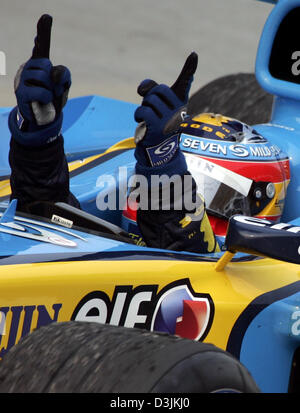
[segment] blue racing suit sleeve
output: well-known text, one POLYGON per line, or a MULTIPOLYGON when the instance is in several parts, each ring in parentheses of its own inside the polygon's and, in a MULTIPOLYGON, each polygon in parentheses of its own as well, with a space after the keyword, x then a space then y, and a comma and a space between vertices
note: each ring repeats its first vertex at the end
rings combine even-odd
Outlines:
POLYGON ((38 215, 43 215, 43 210, 38 208, 41 201, 52 202, 64 202, 76 207, 80 207, 79 203, 69 189, 69 175, 68 166, 64 152, 64 148, 63 137, 60 135, 55 141, 38 147, 25 146, 21 144, 12 136, 10 144, 9 159, 11 170, 10 184, 11 186, 11 199, 18 199, 18 210, 23 212, 32 213, 38 215))
POLYGON ((198 253, 211 253, 219 251, 219 247, 211 227, 205 208, 205 204, 202 198, 197 192, 196 183, 188 171, 183 175, 178 175, 173 185, 167 187, 166 194, 163 193, 165 186, 161 186, 157 192, 157 187, 150 187, 148 197, 149 203, 149 207, 145 209, 139 208, 137 211, 137 224, 144 240, 147 246, 155 248, 160 248, 181 251, 186 251, 198 253), (168 198, 168 205, 163 205, 163 200, 168 198), (179 189, 179 192, 173 188, 176 184, 179 189), (151 209, 150 202, 157 207, 151 209), (189 208, 190 204, 192 199, 193 208, 189 208))

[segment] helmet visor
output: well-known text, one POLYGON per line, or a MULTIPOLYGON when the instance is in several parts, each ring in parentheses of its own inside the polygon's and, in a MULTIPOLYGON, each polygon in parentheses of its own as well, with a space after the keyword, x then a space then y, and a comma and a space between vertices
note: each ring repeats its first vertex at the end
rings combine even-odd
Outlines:
MULTIPOLYGON (((255 194, 256 182, 208 160, 185 152, 188 169, 195 179, 199 192, 204 198, 206 206, 208 212, 222 218, 228 219, 235 214, 240 214, 252 216, 258 212, 257 207, 257 203, 253 197, 253 192, 255 194)), ((261 198, 259 204, 261 209, 275 195, 271 193, 263 203, 264 196, 268 183, 260 183, 261 193, 257 193, 261 198)))

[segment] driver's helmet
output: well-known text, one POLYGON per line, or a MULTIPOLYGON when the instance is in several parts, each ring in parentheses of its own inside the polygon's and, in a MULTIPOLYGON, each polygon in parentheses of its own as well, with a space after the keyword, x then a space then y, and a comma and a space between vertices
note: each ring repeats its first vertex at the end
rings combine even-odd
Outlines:
POLYGON ((268 219, 276 222, 280 220, 283 210, 287 188, 290 178, 289 160, 279 147, 270 143, 267 139, 259 134, 251 127, 242 122, 225 116, 208 113, 204 113, 194 117, 189 121, 182 124, 181 147, 187 161, 188 169, 197 183, 198 191, 204 198, 208 215, 215 234, 223 236, 226 232, 228 219, 233 215, 237 214, 268 219))
MULTIPOLYGON (((237 120, 217 114, 204 113, 187 120, 180 125, 182 129, 180 146, 186 158, 188 169, 193 176, 197 184, 198 192, 204 197, 207 213, 214 233, 221 236, 226 234, 228 219, 233 215, 237 214, 268 219, 276 222, 280 220, 283 210, 287 188, 290 178, 289 160, 279 147, 272 144, 251 127, 237 120)), ((134 212, 127 209, 123 215, 134 222, 134 212)))

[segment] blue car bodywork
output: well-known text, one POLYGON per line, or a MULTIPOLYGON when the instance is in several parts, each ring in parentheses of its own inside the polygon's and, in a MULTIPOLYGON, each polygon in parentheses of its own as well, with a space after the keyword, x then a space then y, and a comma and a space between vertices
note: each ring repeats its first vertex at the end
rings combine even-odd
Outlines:
MULTIPOLYGON (((268 293, 264 297, 260 296, 256 303, 236 322, 236 329, 242 330, 247 317, 247 328, 241 341, 236 342, 233 330, 226 349, 234 354, 249 370, 263 392, 288 392, 292 364, 296 353, 299 361, 300 317, 300 281, 295 285, 288 285, 285 289, 268 293)), ((269 62, 275 38, 280 26, 288 14, 300 8, 300 0, 280 0, 274 7, 267 21, 262 34, 256 59, 256 76, 258 81, 265 90, 274 95, 274 104, 271 118, 268 124, 255 125, 255 129, 269 140, 273 144, 281 148, 290 159, 291 177, 282 221, 300 227, 300 79, 293 82, 274 77, 270 72, 269 62)), ((135 104, 97 96, 87 96, 70 99, 64 111, 63 133, 67 158, 71 162, 103 153, 112 146, 123 140, 133 136, 136 125, 134 119, 135 104)), ((83 210, 120 226, 122 217, 118 212, 100 211, 95 204, 99 190, 98 180, 99 176, 109 173, 115 176, 118 182, 118 168, 123 165, 133 170, 135 162, 133 148, 114 153, 98 163, 96 168, 87 169, 78 174, 71 174, 71 190, 79 200, 83 210)), ((10 134, 7 124, 10 108, 0 108, 0 175, 3 179, 10 176, 8 157, 10 134)), ((91 234, 88 252, 110 251, 121 253, 125 247, 121 242, 97 237, 97 241, 91 234)), ((7 245, 7 249, 0 252, 3 258, 7 260, 20 254, 24 255, 24 246, 27 241, 16 237, 16 242, 7 245)), ((45 256, 53 251, 58 256, 65 253, 64 247, 42 243, 35 248, 45 256)), ((126 251, 131 250, 133 254, 145 254, 155 250, 134 245, 126 246, 126 251)), ((85 253, 87 246, 79 238, 80 252, 85 253)), ((1 200, 3 208, 8 205, 8 197, 1 200)), ((181 253, 192 257, 196 254, 181 253)), ((25 253, 33 254, 32 248, 25 253)), ((180 258, 181 252, 175 253, 180 258)), ((291 59, 290 66, 295 62, 291 59)))

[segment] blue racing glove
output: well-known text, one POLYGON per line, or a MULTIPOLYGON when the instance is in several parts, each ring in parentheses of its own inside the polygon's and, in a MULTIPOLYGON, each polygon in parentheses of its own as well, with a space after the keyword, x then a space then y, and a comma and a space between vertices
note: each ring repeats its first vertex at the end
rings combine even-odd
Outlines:
POLYGON ((60 135, 63 117, 62 110, 67 101, 69 89, 71 85, 71 75, 69 70, 63 66, 53 66, 49 58, 52 18, 50 15, 43 15, 39 20, 37 26, 37 34, 31 58, 24 64, 19 69, 16 75, 14 85, 17 102, 17 106, 11 112, 9 118, 9 127, 14 139, 25 146, 39 146, 53 141, 60 135))
POLYGON ((154 174, 160 175, 165 174, 170 176, 175 174, 182 175, 187 171, 187 167, 184 157, 179 148, 180 126, 187 116, 186 107, 188 100, 188 96, 194 74, 197 68, 198 58, 197 54, 193 52, 188 57, 179 76, 173 86, 169 87, 163 84, 158 85, 155 81, 148 79, 144 80, 138 87, 138 92, 143 98, 142 104, 137 109, 135 113, 135 119, 139 124, 136 129, 135 136, 135 141, 136 145, 135 156, 137 161, 136 168, 136 173, 144 175, 148 179, 154 174))

